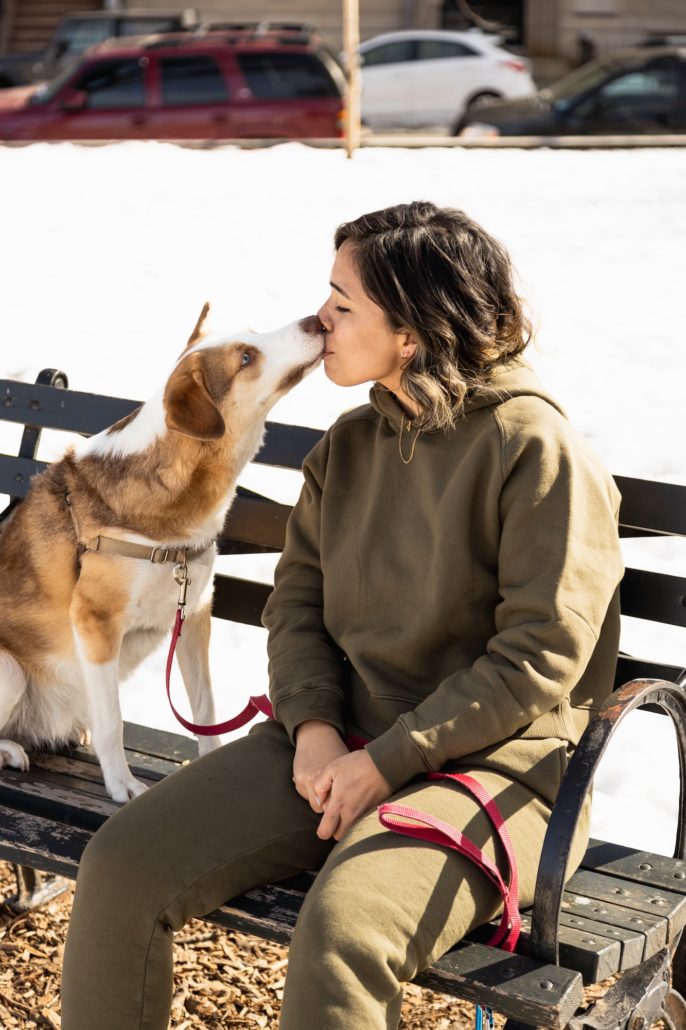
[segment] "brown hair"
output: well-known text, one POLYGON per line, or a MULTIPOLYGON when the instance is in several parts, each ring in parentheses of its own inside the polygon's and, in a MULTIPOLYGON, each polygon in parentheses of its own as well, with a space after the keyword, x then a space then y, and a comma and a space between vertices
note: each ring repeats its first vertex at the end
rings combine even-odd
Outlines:
POLYGON ((421 406, 424 428, 447 429, 461 417, 466 396, 487 383, 494 368, 525 349, 532 331, 514 287, 514 272, 507 250, 461 210, 439 207, 429 202, 412 202, 369 213, 339 226, 334 237, 336 250, 347 240, 355 246, 354 256, 366 294, 384 310, 391 328, 410 330, 418 346, 402 371, 401 388, 421 406))

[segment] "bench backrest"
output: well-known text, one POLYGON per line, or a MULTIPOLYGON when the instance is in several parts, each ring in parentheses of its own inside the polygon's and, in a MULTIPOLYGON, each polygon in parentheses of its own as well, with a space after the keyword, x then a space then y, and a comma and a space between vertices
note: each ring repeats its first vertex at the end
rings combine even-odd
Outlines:
MULTIPOLYGON (((0 379, 0 419, 26 425, 18 455, 0 455, 0 492, 18 500, 26 495, 32 477, 47 466, 34 458, 43 428, 77 432, 87 437, 103 430, 138 407, 141 402, 69 390, 66 376, 55 369, 43 370, 35 384, 0 379)), ((615 480, 621 493, 620 530, 621 536, 664 537, 686 537, 686 486, 617 476, 615 480)), ((286 524, 291 508, 240 486, 217 544, 221 554, 277 552, 283 548, 286 524)), ((621 588, 621 614, 658 623, 686 628, 686 578, 628 567, 621 588)), ((259 627, 261 614, 271 588, 266 584, 219 574, 215 579, 214 616, 259 627)), ((298 471, 306 454, 322 436, 321 430, 268 422, 265 443, 254 461, 264 465, 298 471)), ((676 680, 685 670, 620 654, 616 685, 637 677, 676 680)))

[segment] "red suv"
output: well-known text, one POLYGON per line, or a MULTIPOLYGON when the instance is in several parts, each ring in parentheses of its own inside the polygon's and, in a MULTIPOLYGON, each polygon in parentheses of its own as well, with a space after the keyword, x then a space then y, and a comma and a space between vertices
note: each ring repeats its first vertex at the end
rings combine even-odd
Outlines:
POLYGON ((197 35, 179 34, 110 40, 89 50, 79 64, 47 84, 0 91, 0 140, 309 138, 341 137, 344 117, 342 73, 334 58, 311 37, 292 33, 209 32, 197 35))

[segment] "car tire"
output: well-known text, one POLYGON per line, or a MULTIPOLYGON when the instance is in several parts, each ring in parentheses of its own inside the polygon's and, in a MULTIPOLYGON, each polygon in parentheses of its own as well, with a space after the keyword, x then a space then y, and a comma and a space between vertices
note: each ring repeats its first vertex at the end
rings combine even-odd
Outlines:
POLYGON ((464 120, 466 116, 470 116, 482 108, 488 106, 491 102, 501 100, 503 95, 490 91, 484 91, 475 95, 470 99, 454 124, 451 131, 451 135, 458 136, 464 124, 464 120))

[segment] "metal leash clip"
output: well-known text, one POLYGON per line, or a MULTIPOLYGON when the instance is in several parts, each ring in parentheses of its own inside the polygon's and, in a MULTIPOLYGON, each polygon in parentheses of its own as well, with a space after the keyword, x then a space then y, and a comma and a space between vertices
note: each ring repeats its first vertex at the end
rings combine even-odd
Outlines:
POLYGON ((188 569, 186 563, 180 563, 174 566, 173 573, 173 578, 179 585, 179 595, 177 603, 177 607, 182 620, 185 619, 185 612, 187 588, 192 583, 188 576, 188 569))

